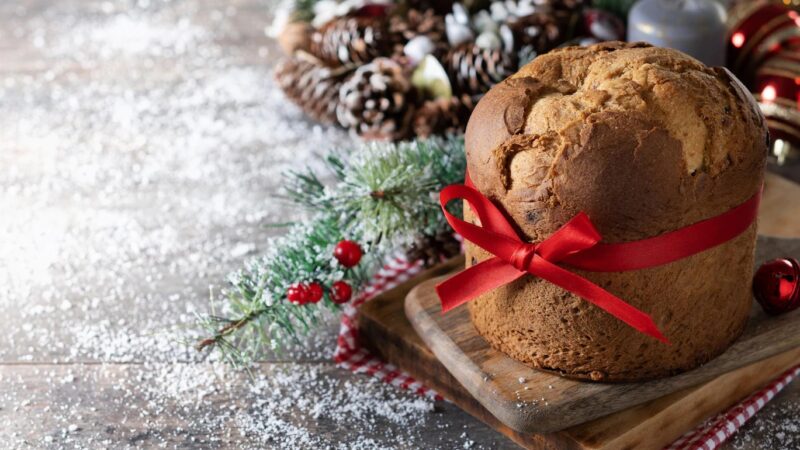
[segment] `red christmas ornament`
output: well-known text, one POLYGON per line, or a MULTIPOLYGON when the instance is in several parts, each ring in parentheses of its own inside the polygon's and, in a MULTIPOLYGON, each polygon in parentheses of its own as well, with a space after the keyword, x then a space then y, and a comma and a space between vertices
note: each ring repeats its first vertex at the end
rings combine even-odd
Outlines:
POLYGON ((800 42, 800 14, 782 2, 760 2, 749 0, 740 0, 734 2, 729 11, 728 26, 727 47, 728 65, 748 86, 752 81, 754 73, 767 57, 776 52, 800 42))
POLYGON ((302 305, 308 303, 309 291, 308 287, 304 284, 300 283, 296 283, 291 286, 287 289, 286 296, 289 302, 299 305, 302 305))
POLYGON ((307 287, 307 302, 315 303, 319 302, 322 298, 324 293, 323 288, 320 284, 316 282, 311 282, 307 287))
POLYGON ((768 314, 776 315, 785 313, 800 307, 800 265, 794 258, 782 258, 766 262, 759 268, 755 275, 753 285, 753 292, 757 300, 768 314))
POLYGON ((800 46, 794 48, 787 48, 770 55, 755 73, 755 82, 753 87, 761 109, 766 119, 771 139, 771 159, 779 165, 796 162, 800 157, 800 46))
POLYGON ((346 303, 351 298, 352 294, 352 287, 347 283, 343 281, 338 281, 333 284, 331 290, 331 298, 335 303, 340 304, 346 303))
POLYGON ((334 256, 343 267, 350 268, 356 266, 359 262, 363 254, 361 247, 355 242, 348 240, 343 240, 338 243, 334 249, 334 256))

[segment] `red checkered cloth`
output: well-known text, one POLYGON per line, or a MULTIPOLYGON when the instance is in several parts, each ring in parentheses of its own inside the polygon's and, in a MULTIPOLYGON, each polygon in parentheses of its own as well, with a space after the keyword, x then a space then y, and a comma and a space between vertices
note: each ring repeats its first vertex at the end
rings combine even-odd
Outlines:
MULTIPOLYGON (((400 369, 379 359, 360 345, 356 323, 357 307, 380 293, 391 289, 422 271, 422 261, 410 262, 401 256, 395 256, 377 273, 371 282, 354 301, 344 307, 334 358, 338 365, 355 373, 364 373, 396 386, 436 400, 444 399, 435 391, 428 388, 400 369)), ((787 371, 767 385, 727 411, 717 415, 683 436, 664 450, 712 450, 718 447, 729 438, 795 378, 800 377, 800 364, 787 371)))
POLYGON ((720 446, 748 421, 794 379, 800 376, 800 364, 785 372, 765 387, 728 410, 712 418, 692 431, 688 432, 666 449, 668 450, 712 450, 720 446))
POLYGON ((407 261, 404 257, 398 256, 389 259, 388 263, 377 273, 371 282, 359 295, 353 302, 344 306, 341 321, 340 329, 334 358, 338 365, 355 373, 365 373, 393 385, 436 400, 444 399, 435 391, 428 388, 405 372, 393 365, 383 361, 361 346, 359 342, 356 320, 357 308, 366 301, 380 293, 391 289, 420 272, 422 268, 422 261, 412 262, 407 261))

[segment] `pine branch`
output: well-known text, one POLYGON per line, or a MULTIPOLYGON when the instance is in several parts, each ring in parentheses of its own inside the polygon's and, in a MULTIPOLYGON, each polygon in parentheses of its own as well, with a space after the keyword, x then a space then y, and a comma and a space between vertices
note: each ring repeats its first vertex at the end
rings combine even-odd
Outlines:
POLYGON ((288 339, 295 339, 317 325, 325 310, 336 311, 340 307, 331 300, 330 286, 343 279, 357 292, 363 288, 388 255, 409 244, 421 235, 436 235, 446 226, 437 201, 437 193, 446 185, 462 181, 465 168, 463 139, 455 137, 395 144, 384 143, 368 145, 352 153, 348 162, 342 153, 333 153, 326 158, 328 169, 335 175, 335 186, 325 186, 317 174, 309 170, 287 174, 286 197, 313 212, 312 220, 291 227, 285 236, 271 241, 271 251, 242 270, 230 276, 226 298, 228 311, 234 318, 205 317, 201 321, 211 335, 197 344, 198 351, 213 347, 220 350, 225 359, 237 364, 252 360, 264 348, 279 348, 288 339), (293 284, 317 282, 326 288, 323 300, 316 304, 296 305, 286 300, 286 292, 293 284), (356 241, 363 247, 364 255, 359 265, 350 269, 343 268, 333 257, 333 248, 343 239, 356 241))

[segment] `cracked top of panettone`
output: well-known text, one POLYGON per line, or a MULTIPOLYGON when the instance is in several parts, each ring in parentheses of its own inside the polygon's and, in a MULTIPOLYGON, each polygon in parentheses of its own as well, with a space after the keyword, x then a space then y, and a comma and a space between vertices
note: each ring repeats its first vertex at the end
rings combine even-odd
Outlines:
POLYGON ((768 138, 764 120, 751 96, 725 68, 710 68, 680 52, 639 43, 614 43, 583 47, 568 47, 540 56, 485 95, 476 108, 467 127, 466 142, 468 165, 473 182, 483 192, 501 203, 529 239, 542 239, 579 211, 587 212, 608 241, 640 239, 683 226, 722 212, 745 200, 760 188, 768 138))

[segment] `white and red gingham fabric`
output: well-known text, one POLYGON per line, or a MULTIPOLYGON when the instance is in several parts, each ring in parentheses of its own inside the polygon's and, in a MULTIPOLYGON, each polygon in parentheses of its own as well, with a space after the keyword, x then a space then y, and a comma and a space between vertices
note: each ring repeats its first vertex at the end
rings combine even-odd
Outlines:
MULTIPOLYGON (((422 270, 422 261, 410 262, 401 256, 395 256, 378 272, 370 283, 354 301, 344 307, 334 358, 338 365, 355 373, 364 373, 396 386, 436 400, 444 399, 436 392, 428 388, 405 372, 396 367, 381 360, 362 347, 359 342, 356 320, 357 308, 362 304, 380 293, 388 290, 407 280, 422 270)), ((800 377, 800 364, 781 375, 766 386, 728 410, 710 419, 695 429, 687 433, 664 450, 713 450, 717 448, 729 438, 795 378, 800 377)))
POLYGON ((713 450, 717 448, 729 438, 748 421, 785 387, 800 375, 800 364, 785 372, 765 387, 728 410, 712 418, 692 431, 687 433, 666 449, 668 450, 713 450))
POLYGON ((344 306, 341 321, 340 329, 334 358, 338 365, 355 373, 364 373, 380 379, 385 382, 437 400, 443 399, 437 392, 428 388, 405 372, 393 365, 385 362, 373 355, 359 344, 356 320, 357 308, 366 301, 380 293, 391 289, 420 272, 422 268, 422 261, 410 262, 400 255, 391 258, 353 302, 344 306))

